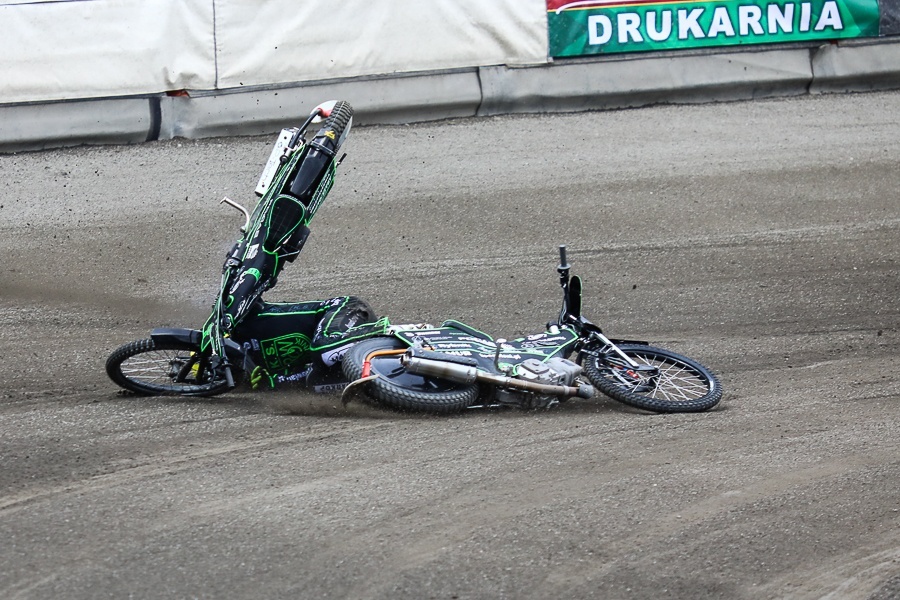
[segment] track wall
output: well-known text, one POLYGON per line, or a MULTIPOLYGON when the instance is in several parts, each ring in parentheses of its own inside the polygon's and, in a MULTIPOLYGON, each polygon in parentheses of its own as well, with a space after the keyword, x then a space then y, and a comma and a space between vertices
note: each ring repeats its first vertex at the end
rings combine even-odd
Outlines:
POLYGON ((688 102, 837 91, 900 88, 900 36, 900 0, 881 1, 880 37, 856 40, 615 55, 559 60, 549 59, 546 0, 452 0, 377 2, 367 1, 211 0, 0 0, 0 73, 0 152, 86 143, 131 143, 158 139, 270 133, 299 119, 321 100, 339 97, 353 102, 360 123, 392 123, 500 113, 613 108, 663 102, 688 102))

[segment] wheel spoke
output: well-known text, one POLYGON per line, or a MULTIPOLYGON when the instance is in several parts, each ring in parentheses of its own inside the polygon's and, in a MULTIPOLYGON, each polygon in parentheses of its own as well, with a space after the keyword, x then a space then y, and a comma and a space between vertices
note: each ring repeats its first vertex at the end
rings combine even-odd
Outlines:
POLYGON ((660 398, 671 401, 681 402, 694 400, 706 394, 708 385, 696 373, 682 365, 662 360, 651 360, 647 357, 635 357, 645 365, 649 365, 658 369, 659 375, 654 377, 655 383, 649 386, 652 390, 649 396, 655 398, 660 398))
POLYGON ((619 348, 633 361, 642 367, 649 367, 653 370, 633 370, 617 353, 599 354, 592 355, 584 364, 588 376, 601 391, 626 404, 658 412, 677 412, 707 410, 719 402, 722 393, 714 376, 704 367, 697 362, 667 350, 647 346, 623 345, 619 348))
POLYGON ((182 367, 189 362, 190 358, 180 357, 177 351, 156 350, 151 352, 147 352, 128 359, 122 363, 121 368, 122 373, 130 378, 149 382, 164 381, 168 383, 172 383, 182 367))
POLYGON ((127 389, 143 394, 176 394, 209 395, 225 391, 227 387, 223 380, 216 379, 211 369, 210 361, 202 358, 195 348, 176 342, 158 343, 154 340, 140 340, 119 348, 107 361, 107 371, 115 382, 127 389))

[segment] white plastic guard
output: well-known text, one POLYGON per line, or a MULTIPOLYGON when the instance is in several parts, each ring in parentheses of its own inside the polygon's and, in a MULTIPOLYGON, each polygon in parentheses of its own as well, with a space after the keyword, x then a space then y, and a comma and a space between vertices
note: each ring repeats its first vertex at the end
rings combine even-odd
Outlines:
POLYGON ((281 159, 288 147, 290 141, 298 130, 298 128, 286 128, 281 131, 276 141, 256 187, 255 192, 258 196, 264 195, 275 176, 281 164, 281 159))

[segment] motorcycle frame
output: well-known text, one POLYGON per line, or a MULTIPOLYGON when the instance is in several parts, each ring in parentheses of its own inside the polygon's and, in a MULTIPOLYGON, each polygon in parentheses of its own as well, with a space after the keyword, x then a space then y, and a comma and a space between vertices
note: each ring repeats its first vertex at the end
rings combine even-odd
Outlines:
MULTIPOLYGON (((583 341, 586 338, 602 343, 601 354, 605 354, 612 350, 630 367, 636 371, 656 371, 654 367, 638 364, 617 346, 616 342, 630 344, 647 345, 646 341, 612 340, 604 335, 601 328, 584 317, 581 313, 581 280, 577 275, 574 279, 576 283, 573 288, 573 279, 570 275, 570 266, 567 260, 567 245, 559 245, 560 263, 557 268, 563 293, 563 300, 559 318, 559 326, 571 326, 583 341)), ((579 348, 579 352, 584 352, 583 348, 579 348)))

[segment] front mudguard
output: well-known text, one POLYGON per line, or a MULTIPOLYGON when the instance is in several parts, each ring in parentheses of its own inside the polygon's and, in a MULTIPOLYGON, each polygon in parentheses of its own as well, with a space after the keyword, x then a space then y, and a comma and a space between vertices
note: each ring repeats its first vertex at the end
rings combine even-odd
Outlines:
POLYGON ((199 330, 183 328, 162 327, 164 328, 156 328, 151 331, 151 338, 156 341, 165 342, 176 342, 199 346, 202 339, 202 332, 199 330))
MULTIPOLYGON (((203 336, 200 330, 185 328, 164 327, 152 329, 150 336, 153 340, 163 342, 176 342, 196 346, 199 352, 203 336)), ((243 349, 242 346, 229 337, 223 340, 227 357, 232 364, 239 366, 248 372, 252 370, 254 365, 243 349)))

